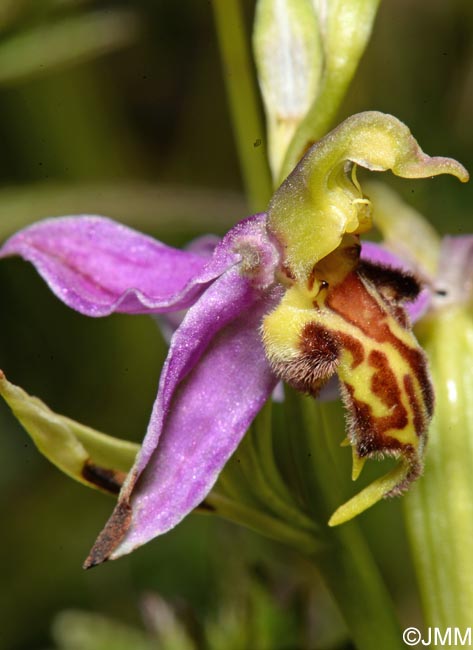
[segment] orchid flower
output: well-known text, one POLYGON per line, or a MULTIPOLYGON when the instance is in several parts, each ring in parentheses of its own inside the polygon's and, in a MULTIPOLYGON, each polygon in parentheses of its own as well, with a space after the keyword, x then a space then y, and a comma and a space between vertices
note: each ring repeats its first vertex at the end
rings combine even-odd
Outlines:
POLYGON ((370 202, 363 194, 356 177, 356 165, 375 171, 389 170, 402 177, 417 178, 449 173, 467 181, 467 171, 452 159, 425 156, 407 128, 393 116, 370 112, 352 116, 312 147, 271 199, 267 213, 256 214, 235 225, 216 246, 211 256, 198 250, 176 250, 103 217, 83 216, 46 219, 12 236, 0 251, 1 256, 19 255, 33 264, 55 294, 70 307, 87 316, 105 316, 114 312, 158 314, 187 310, 170 343, 148 429, 137 459, 121 490, 117 506, 89 556, 87 566, 120 556, 170 529, 204 500, 230 456, 280 379, 313 396, 334 373, 338 374, 348 417, 347 438, 353 449, 354 475, 358 475, 366 458, 392 455, 402 461, 389 475, 374 482, 335 513, 330 524, 343 523, 384 496, 400 493, 422 470, 426 433, 434 402, 426 359, 411 330, 403 304, 418 297, 420 287, 413 275, 360 259, 360 234, 370 229, 372 222, 370 202))

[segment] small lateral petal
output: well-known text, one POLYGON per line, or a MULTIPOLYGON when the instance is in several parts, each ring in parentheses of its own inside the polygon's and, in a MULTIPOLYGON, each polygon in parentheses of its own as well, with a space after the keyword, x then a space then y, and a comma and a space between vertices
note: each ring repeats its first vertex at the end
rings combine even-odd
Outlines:
POLYGON ((0 257, 19 255, 33 264, 55 294, 70 307, 88 316, 105 316, 114 312, 135 313, 157 313, 186 308, 195 301, 205 287, 229 267, 238 262, 239 256, 229 249, 222 250, 209 262, 208 254, 202 254, 202 250, 190 251, 177 250, 105 217, 91 216, 48 218, 20 231, 10 238, 0 250, 0 257))
MULTIPOLYGON (((413 270, 408 264, 397 255, 380 245, 372 242, 363 242, 361 251, 360 260, 397 270, 403 273, 407 273, 412 274, 413 270)), ((403 305, 409 315, 411 322, 415 324, 427 311, 431 302, 431 291, 426 287, 422 287, 418 295, 412 300, 407 300, 403 305)))

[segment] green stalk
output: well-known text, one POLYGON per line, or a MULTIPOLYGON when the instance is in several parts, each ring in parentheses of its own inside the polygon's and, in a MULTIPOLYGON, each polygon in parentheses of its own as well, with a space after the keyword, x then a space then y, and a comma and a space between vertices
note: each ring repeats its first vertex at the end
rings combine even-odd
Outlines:
POLYGON ((265 132, 260 112, 260 105, 253 70, 248 52, 248 42, 245 30, 240 0, 213 0, 214 13, 228 98, 242 175, 251 210, 255 212, 265 210, 272 193, 271 179, 266 157, 266 148, 263 144, 265 139, 265 132))
POLYGON ((264 536, 285 544, 294 549, 298 550, 306 555, 310 555, 320 550, 321 544, 307 531, 296 527, 258 509, 247 505, 221 494, 216 491, 212 491, 205 500, 218 515, 236 523, 247 527, 264 536))
POLYGON ((271 399, 266 402, 263 408, 256 417, 252 425, 253 433, 252 439, 254 447, 255 454, 262 466, 262 470, 275 493, 287 502, 294 503, 294 499, 289 490, 282 477, 276 462, 275 455, 275 450, 274 431, 272 413, 272 401, 271 399))
MULTIPOLYGON (((287 528, 292 528, 294 533, 299 530, 308 535, 313 535, 312 540, 317 534, 317 527, 314 521, 300 508, 285 485, 276 465, 274 455, 271 420, 271 404, 267 403, 257 416, 234 456, 227 464, 219 477, 215 492, 237 503, 280 521, 287 528)), ((247 520, 243 519, 239 522, 247 526, 247 520)))
POLYGON ((464 307, 453 307, 436 314, 420 334, 421 342, 429 357, 436 394, 436 409, 429 433, 425 473, 404 501, 410 539, 425 611, 426 624, 444 629, 455 627, 464 630, 471 626, 473 607, 473 556, 471 548, 473 537, 473 370, 471 363, 473 352, 473 317, 464 307))
POLYGON ((340 405, 318 403, 312 399, 288 391, 289 421, 293 422, 297 430, 288 433, 294 441, 294 452, 297 464, 304 473, 303 479, 307 489, 306 495, 315 517, 320 520, 325 545, 322 552, 312 557, 337 603, 357 648, 361 650, 399 650, 404 647, 399 626, 392 601, 369 549, 355 521, 332 528, 327 527, 328 516, 347 498, 342 487, 349 484, 349 474, 341 471, 347 451, 339 448, 344 429, 340 405))
POLYGON ((351 634, 355 646, 360 650, 404 650, 405 646, 402 640, 401 631, 394 610, 392 602, 371 554, 356 524, 348 523, 333 530, 330 535, 330 544, 325 553, 318 557, 318 566, 324 580, 335 600, 351 634))

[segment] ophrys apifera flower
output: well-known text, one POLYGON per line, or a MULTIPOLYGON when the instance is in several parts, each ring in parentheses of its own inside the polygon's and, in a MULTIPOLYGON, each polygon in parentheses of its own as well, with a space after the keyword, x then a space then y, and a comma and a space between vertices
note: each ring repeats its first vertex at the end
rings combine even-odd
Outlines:
POLYGON ((353 446, 355 475, 366 458, 390 454, 401 458, 400 466, 374 483, 337 511, 331 523, 342 523, 387 494, 399 493, 421 471, 426 432, 433 404, 426 360, 412 333, 403 303, 416 298, 420 288, 412 275, 360 259, 360 235, 371 227, 370 202, 363 194, 356 177, 356 165, 412 178, 450 173, 465 181, 468 175, 460 164, 447 158, 431 158, 423 154, 406 127, 392 116, 374 112, 354 115, 312 147, 294 171, 274 194, 267 213, 257 214, 235 225, 216 247, 210 258, 192 252, 175 250, 103 217, 80 216, 45 220, 16 234, 2 247, 1 256, 17 254, 32 262, 58 297, 74 309, 89 316, 102 316, 115 312, 156 314, 188 309, 172 338, 148 429, 136 461, 125 482, 115 510, 90 555, 88 565, 120 556, 173 527, 205 498, 252 421, 281 378, 299 389, 315 395, 329 376, 338 373, 349 418, 348 441, 353 446))

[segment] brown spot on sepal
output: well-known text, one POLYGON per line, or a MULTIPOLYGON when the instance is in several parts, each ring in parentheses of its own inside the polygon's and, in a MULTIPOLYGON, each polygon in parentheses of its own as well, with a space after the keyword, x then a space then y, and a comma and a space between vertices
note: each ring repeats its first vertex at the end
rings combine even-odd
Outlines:
POLYGON ((132 469, 128 475, 125 483, 122 488, 119 499, 111 516, 96 541, 83 565, 83 569, 88 569, 93 567, 108 560, 111 554, 124 538, 131 524, 132 518, 132 509, 130 503, 131 494, 138 478, 136 471, 132 469))
MULTIPOLYGON (((103 531, 101 532, 83 565, 83 569, 89 569, 108 560, 114 550, 122 540, 131 525, 132 510, 128 500, 131 489, 127 489, 126 498, 118 502, 103 531)), ((207 512, 215 512, 216 508, 205 500, 197 506, 196 511, 207 512)))
POLYGON ((108 560, 113 551, 121 541, 129 528, 131 522, 132 512, 128 500, 123 500, 118 502, 112 514, 105 527, 97 539, 89 555, 83 565, 83 569, 89 569, 108 560))
POLYGON ((108 469, 97 465, 88 460, 84 464, 81 474, 86 481, 96 487, 110 494, 117 495, 120 491, 126 477, 126 473, 118 470, 108 469))

